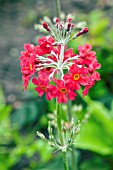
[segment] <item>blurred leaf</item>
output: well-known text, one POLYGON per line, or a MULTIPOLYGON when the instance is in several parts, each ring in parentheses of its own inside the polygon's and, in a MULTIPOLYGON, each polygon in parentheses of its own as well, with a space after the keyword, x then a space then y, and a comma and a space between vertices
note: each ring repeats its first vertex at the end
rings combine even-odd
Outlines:
POLYGON ((9 116, 10 113, 12 109, 12 106, 10 105, 6 105, 5 102, 5 96, 1 86, 0 87, 0 121, 2 121, 9 116))
POLYGON ((24 125, 29 122, 33 122, 37 116, 39 112, 39 108, 37 106, 35 102, 32 102, 28 103, 23 103, 22 107, 19 109, 15 111, 15 115, 14 113, 12 119, 14 123, 18 124, 19 128, 20 127, 24 125))
POLYGON ((91 116, 86 124, 82 126, 82 128, 80 134, 77 136, 76 141, 76 147, 79 148, 80 148, 93 151, 94 152, 96 152, 100 154, 105 155, 113 154, 113 120, 111 116, 110 115, 110 111, 107 109, 105 107, 101 102, 91 101, 90 98, 86 97, 84 100, 88 103, 88 109, 91 114, 91 116))
POLYGON ((1 145, 4 144, 8 143, 11 139, 11 135, 12 137, 11 132, 10 119, 9 117, 12 110, 12 106, 10 105, 6 105, 5 102, 5 97, 2 89, 0 86, 0 143, 1 145))
POLYGON ((62 161, 63 162, 61 155, 57 155, 59 156, 55 156, 53 160, 52 158, 48 163, 44 164, 38 168, 41 170, 41 169, 44 170, 42 169, 47 170, 62 170, 63 168, 63 163, 60 162, 62 161))
POLYGON ((1 86, 0 87, 0 107, 5 104, 5 98, 4 93, 1 86))
POLYGON ((108 165, 101 157, 100 159, 97 155, 97 157, 90 158, 82 162, 80 166, 80 170, 111 170, 110 165, 109 167, 109 163, 108 165))

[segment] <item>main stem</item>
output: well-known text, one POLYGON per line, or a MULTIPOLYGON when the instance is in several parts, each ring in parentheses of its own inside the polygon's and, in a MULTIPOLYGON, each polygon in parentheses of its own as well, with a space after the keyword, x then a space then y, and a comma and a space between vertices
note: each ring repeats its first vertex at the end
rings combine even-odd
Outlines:
MULTIPOLYGON (((63 141, 62 128, 62 123, 61 110, 61 104, 59 104, 56 100, 56 107, 57 115, 57 119, 58 131, 61 144, 63 147, 63 141)), ((59 69, 61 67, 62 63, 62 59, 64 55, 64 46, 61 45, 60 57, 58 58, 60 58, 58 62, 59 62, 59 69)), ((61 70, 59 70, 58 75, 58 79, 61 79, 62 78, 62 74, 61 70)))
MULTIPOLYGON (((61 108, 61 104, 59 104, 56 100, 56 105, 57 119, 58 133, 60 141, 62 151, 63 155, 64 167, 65 170, 68 170, 68 164, 67 155, 67 151, 65 152, 63 152, 64 142, 62 128, 62 121, 61 108)), ((64 45, 61 44, 61 49, 59 59, 60 57, 59 62, 59 69, 60 69, 58 73, 58 79, 62 79, 62 72, 61 68, 64 56, 64 45)))
POLYGON ((68 166, 67 157, 67 153, 63 153, 64 165, 64 169, 67 170, 68 170, 68 166))
POLYGON ((62 129, 62 124, 61 111, 61 105, 57 103, 59 102, 56 101, 56 106, 57 116, 57 120, 58 132, 61 145, 63 146, 63 142, 62 129))
MULTIPOLYGON (((72 170, 77 170, 77 163, 75 159, 75 157, 74 148, 72 144, 71 158, 72 161, 71 164, 72 162, 71 166, 72 170)), ((70 100, 68 102, 68 118, 70 122, 72 118, 71 114, 72 116, 71 112, 72 104, 70 100)))
MULTIPOLYGON (((61 106, 62 105, 58 104, 58 102, 56 102, 56 108, 57 116, 57 120, 58 132, 61 145, 62 148, 64 145, 63 137, 62 130, 62 121, 61 110, 61 106)), ((62 152, 63 154, 64 168, 66 170, 68 170, 68 165, 67 154, 67 150, 66 152, 62 152)))

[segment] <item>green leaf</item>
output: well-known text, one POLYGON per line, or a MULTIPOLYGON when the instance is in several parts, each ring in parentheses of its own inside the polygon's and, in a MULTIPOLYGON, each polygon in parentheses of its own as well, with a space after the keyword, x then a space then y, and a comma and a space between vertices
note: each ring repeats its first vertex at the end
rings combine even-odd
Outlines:
POLYGON ((96 152, 100 154, 105 155, 113 154, 113 120, 111 116, 110 115, 110 111, 107 109, 105 107, 101 102, 92 101, 87 97, 86 97, 85 101, 89 103, 88 109, 91 114, 91 116, 86 124, 82 126, 82 128, 80 134, 77 136, 76 141, 76 147, 79 148, 94 151, 92 152, 96 152))
POLYGON ((96 157, 91 158, 82 162, 80 165, 80 170, 110 170, 110 165, 105 162, 103 158, 102 160, 102 157, 100 157, 96 156, 96 157))

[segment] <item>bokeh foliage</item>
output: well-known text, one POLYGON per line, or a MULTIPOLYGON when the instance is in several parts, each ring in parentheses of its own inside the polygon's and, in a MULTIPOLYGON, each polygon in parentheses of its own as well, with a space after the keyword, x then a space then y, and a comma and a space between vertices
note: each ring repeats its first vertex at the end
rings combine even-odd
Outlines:
MULTIPOLYGON (((76 53, 78 45, 82 45, 86 42, 92 44, 93 48, 97 53, 98 59, 102 66, 102 67, 99 71, 101 75, 101 81, 96 83, 96 84, 90 91, 89 96, 82 98, 81 95, 81 91, 78 95, 77 100, 73 102, 72 115, 76 118, 82 119, 86 113, 90 113, 89 121, 82 125, 81 131, 75 140, 75 148, 77 148, 77 153, 78 165, 80 170, 109 170, 113 169, 113 100, 112 102, 113 96, 113 46, 112 48, 113 40, 113 29, 110 19, 101 11, 97 11, 90 12, 89 15, 82 14, 78 16, 78 20, 85 20, 89 28, 89 33, 77 39, 70 42, 68 47, 73 47, 76 53)), ((5 96, 3 92, 2 88, 0 88, 0 169, 7 170, 16 170, 20 169, 24 170, 51 169, 62 169, 61 164, 61 159, 59 154, 53 155, 53 149, 49 147, 47 143, 43 141, 36 136, 36 131, 38 130, 42 132, 48 137, 47 128, 47 124, 48 120, 47 113, 53 113, 55 109, 55 101, 47 102, 45 96, 39 99, 33 89, 35 87, 30 83, 28 92, 24 92, 24 100, 19 103, 9 104, 5 103, 5 96)), ((64 105, 63 109, 63 113, 66 113, 67 109, 64 105)))

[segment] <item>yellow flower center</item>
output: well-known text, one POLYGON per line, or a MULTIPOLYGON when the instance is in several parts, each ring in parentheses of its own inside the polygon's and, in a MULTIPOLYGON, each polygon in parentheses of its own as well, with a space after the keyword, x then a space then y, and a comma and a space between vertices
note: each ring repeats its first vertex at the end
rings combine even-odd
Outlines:
POLYGON ((65 88, 61 88, 60 91, 62 93, 66 93, 67 91, 67 89, 65 88))
POLYGON ((30 69, 32 72, 33 68, 31 62, 30 65, 30 69))
POLYGON ((80 74, 74 74, 73 78, 74 80, 78 80, 80 78, 80 74))
POLYGON ((47 89, 47 87, 43 85, 40 86, 42 90, 46 91, 47 89))

